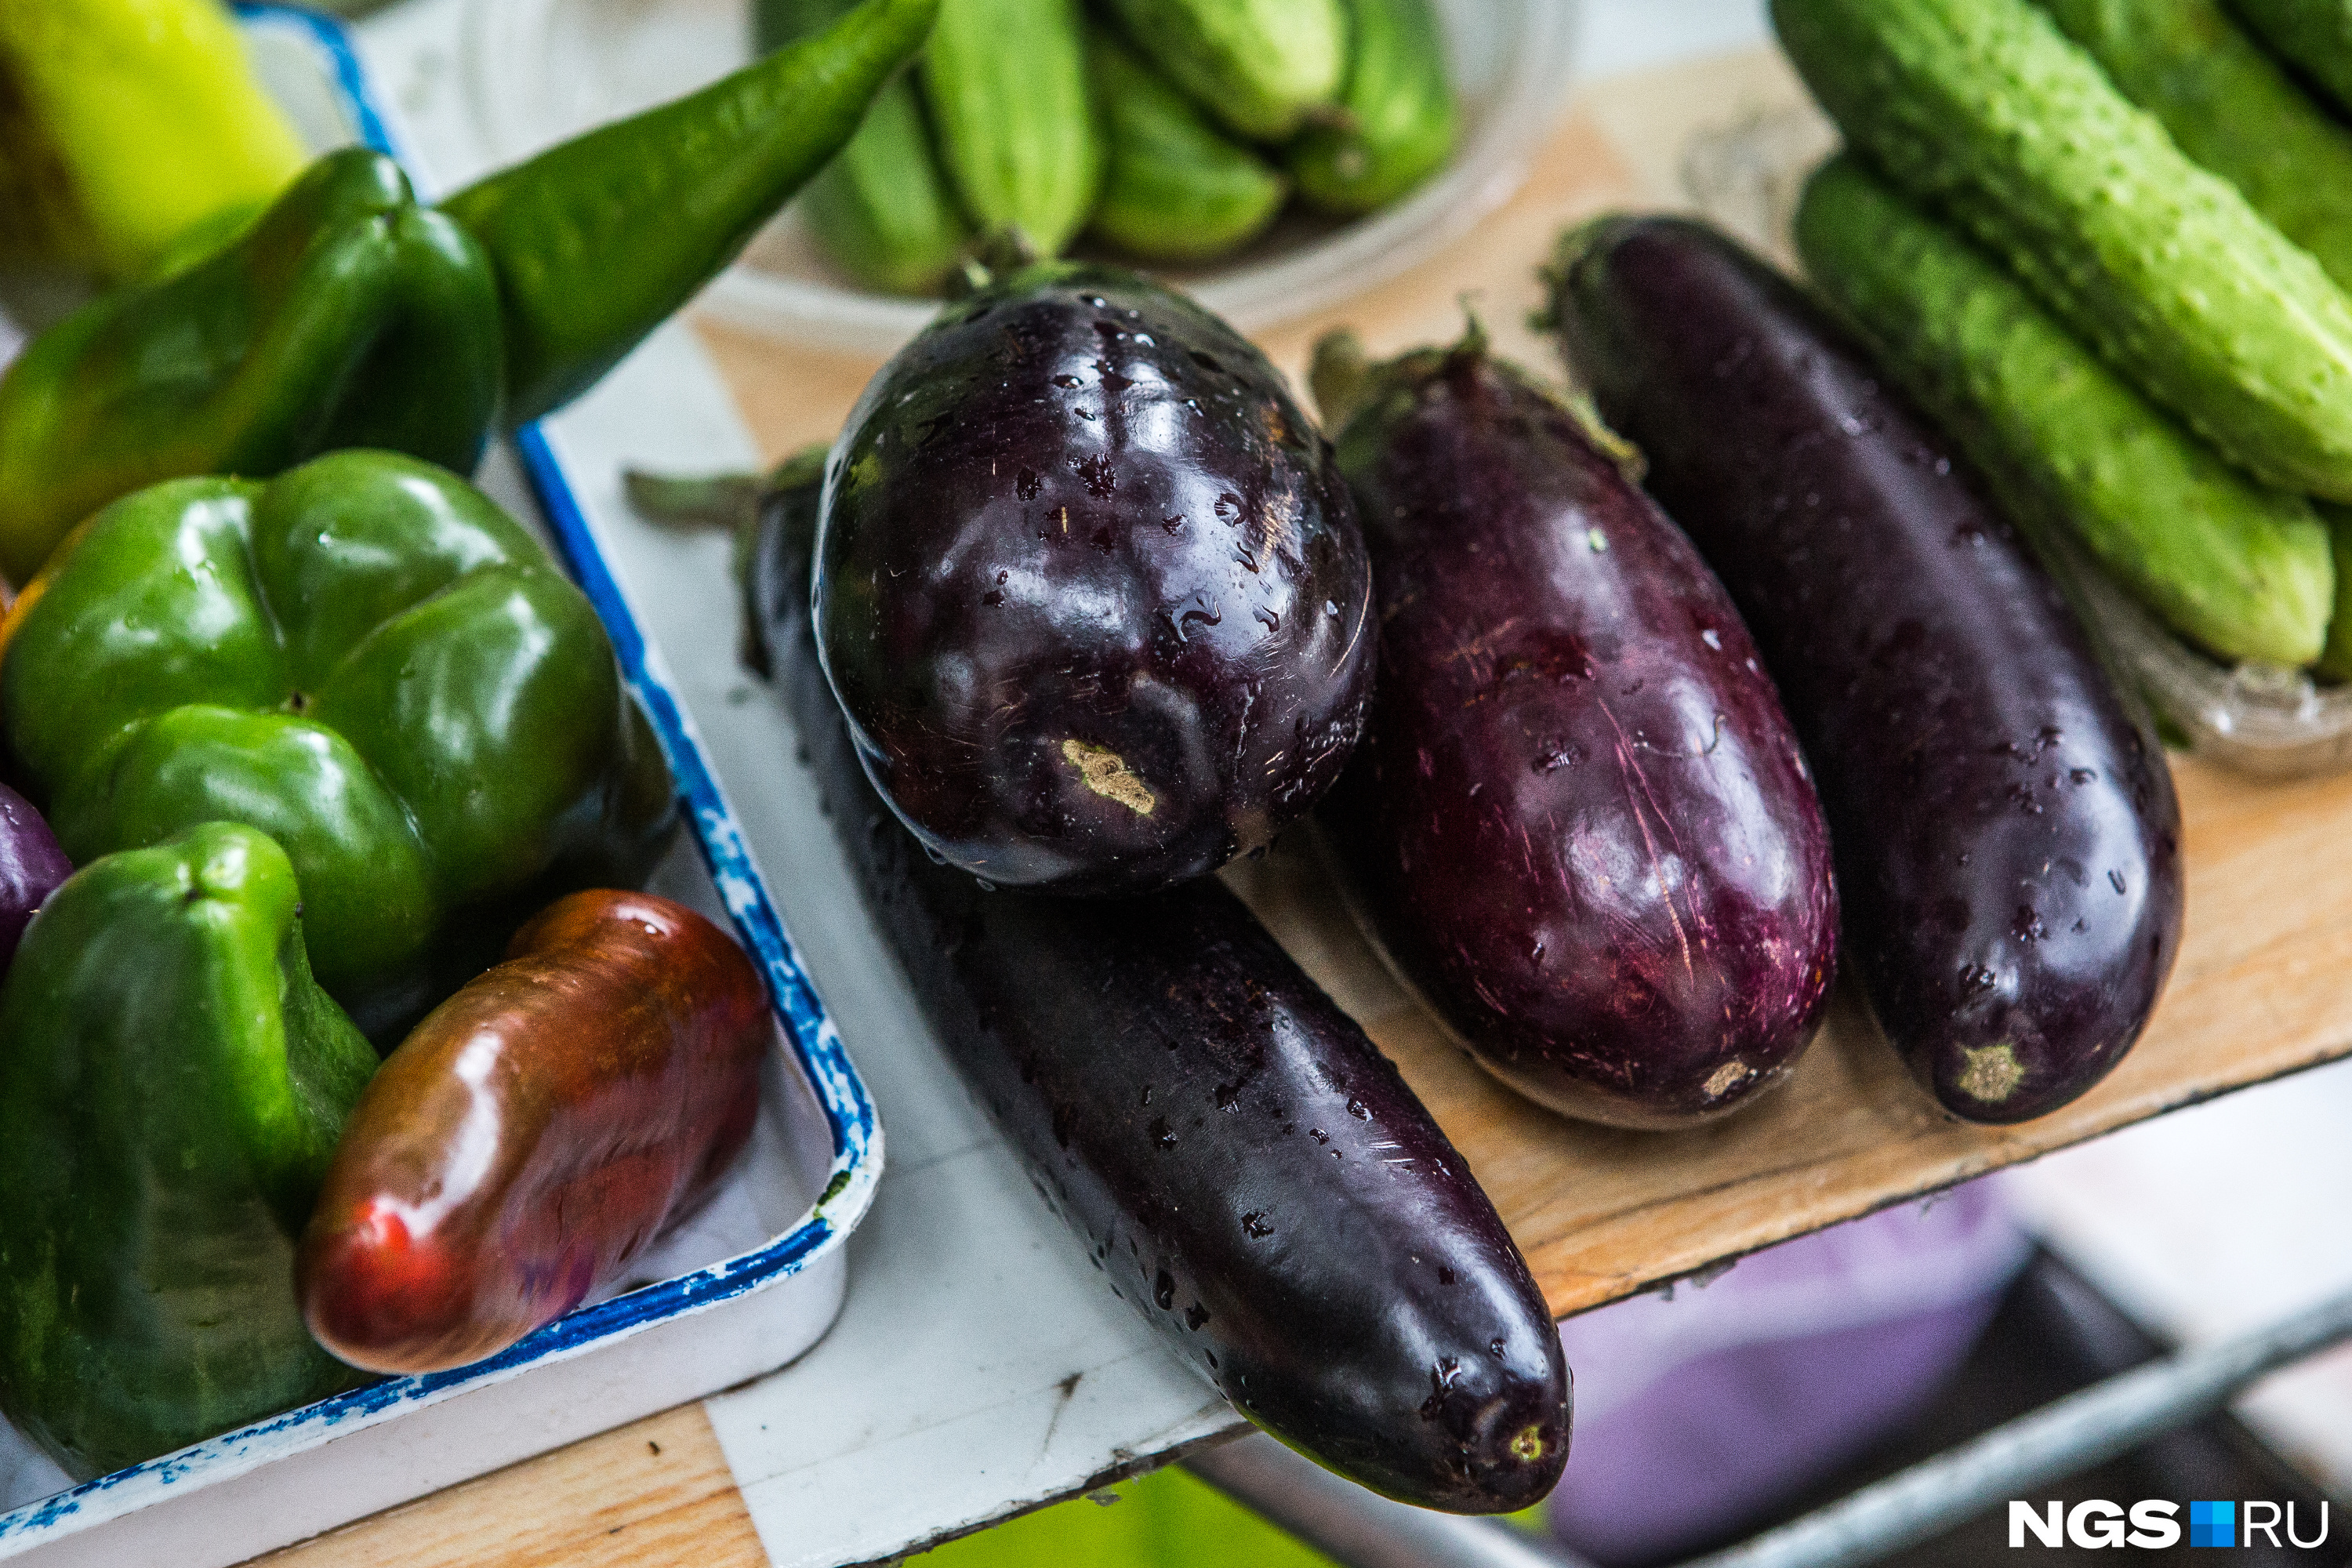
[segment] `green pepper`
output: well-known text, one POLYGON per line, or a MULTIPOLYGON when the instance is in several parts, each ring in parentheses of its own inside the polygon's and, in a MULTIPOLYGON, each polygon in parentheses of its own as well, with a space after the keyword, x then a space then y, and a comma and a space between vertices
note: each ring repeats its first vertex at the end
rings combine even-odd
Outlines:
POLYGON ((304 889, 310 962, 321 983, 374 1035, 404 1026, 457 980, 485 965, 520 919, 563 888, 641 879, 675 823, 667 770, 589 603, 522 529, 464 480, 413 459, 375 451, 321 457, 266 484, 221 479, 172 480, 110 505, 75 532, 0 624, 0 726, 31 794, 74 862, 162 840, 204 820, 237 820, 273 835, 293 861, 304 889))
POLYGON ((0 1409, 77 1478, 110 1471, 352 1385, 360 1379, 310 1341, 295 1292, 295 1251, 345 1121, 376 1068, 373 1050, 310 975, 293 866, 265 834, 215 822, 153 847, 102 858, 61 885, 32 922, 0 994, 0 1409))
POLYGON ((43 0, 0 5, 0 258, 61 261, 123 279, 142 274, 191 229, 226 212, 250 212, 280 193, 306 159, 294 128, 257 80, 239 31, 217 0, 43 0))
POLYGON ((72 527, 100 505, 158 479, 211 473, 267 477, 337 447, 376 446, 469 471, 491 430, 536 419, 584 390, 736 256, 756 230, 851 137, 874 96, 926 37, 940 0, 866 0, 827 31, 677 101, 590 132, 452 196, 440 213, 419 207, 395 165, 362 150, 332 153, 308 171, 250 230, 205 262, 99 300, 43 334, 0 377, 0 573, 22 584, 72 527))
POLYGON ((0 572, 23 584, 70 527, 105 502, 159 479, 208 472, 271 475, 320 451, 344 446, 382 446, 467 471, 478 461, 499 395, 498 296, 489 264, 477 242, 447 217, 416 205, 405 177, 389 158, 351 148, 313 163, 238 243, 160 282, 108 294, 35 340, 0 381, 0 572))

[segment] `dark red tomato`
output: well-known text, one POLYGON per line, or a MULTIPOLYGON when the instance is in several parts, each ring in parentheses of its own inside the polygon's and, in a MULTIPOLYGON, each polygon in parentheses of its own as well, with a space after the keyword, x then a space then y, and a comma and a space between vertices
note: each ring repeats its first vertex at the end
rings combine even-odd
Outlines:
POLYGON ((350 1118, 303 1240, 298 1265, 299 1293, 313 1336, 341 1360, 375 1372, 420 1373, 464 1364, 494 1353, 577 1305, 594 1289, 615 1279, 667 1222, 700 1201, 746 1142, 758 1110, 758 1069, 773 1033, 758 970, 728 935, 697 913, 654 895, 593 890, 570 895, 538 916, 515 937, 509 958, 441 1004, 387 1058, 350 1118))

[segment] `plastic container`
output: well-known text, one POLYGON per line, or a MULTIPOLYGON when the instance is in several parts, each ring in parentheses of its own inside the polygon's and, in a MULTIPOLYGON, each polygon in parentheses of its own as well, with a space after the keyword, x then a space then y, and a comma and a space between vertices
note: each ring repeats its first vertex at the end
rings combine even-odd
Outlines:
MULTIPOLYGON (((1228 266, 1166 274, 1248 334, 1337 305, 1426 258, 1514 195, 1555 122, 1574 58, 1580 10, 1577 0, 1437 0, 1464 112, 1462 143, 1448 167, 1394 205, 1339 227, 1284 223, 1228 266)), ((749 59, 749 0, 470 0, 463 67, 473 109, 489 145, 502 162, 520 158, 604 121, 700 87, 749 59)), ((729 323, 799 344, 884 357, 912 336, 936 310, 934 302, 862 292, 829 272, 789 210, 701 297, 701 308, 729 323)))
MULTIPOLYGON (((657 889, 728 921, 763 970, 776 1007, 777 1047, 763 1068, 761 1116, 747 1153, 709 1204, 641 1258, 632 1288, 581 1308, 483 1363, 441 1373, 387 1380, 44 1497, 62 1478, 0 1423, 0 1558, 57 1567, 169 1563, 179 1568, 226 1565, 774 1369, 816 1342, 838 1314, 847 1281, 844 1241, 871 1203, 883 1162, 883 1137, 871 1098, 808 981, 703 747, 696 710, 717 722, 705 692, 678 687, 653 638, 664 633, 698 639, 708 632, 708 605, 671 593, 635 594, 581 506, 564 459, 561 416, 496 453, 480 481, 527 522, 538 522, 595 606, 669 759, 688 830, 653 879, 657 889)), ((239 7, 268 83, 317 146, 359 140, 396 152, 339 24, 272 5, 239 7)))

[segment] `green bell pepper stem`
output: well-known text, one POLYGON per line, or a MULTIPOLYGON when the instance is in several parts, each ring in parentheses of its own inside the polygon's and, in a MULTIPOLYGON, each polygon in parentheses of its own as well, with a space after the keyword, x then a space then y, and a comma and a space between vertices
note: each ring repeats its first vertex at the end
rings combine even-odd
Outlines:
POLYGON ((87 1479, 352 1386, 360 1379, 310 1341, 294 1292, 294 1252, 346 1118, 375 1069, 375 1053, 309 973, 293 867, 271 838, 248 827, 214 822, 155 846, 100 858, 60 886, 31 924, 0 993, 0 1408, 70 1473, 87 1479))
POLYGON ((583 391, 733 259, 756 232, 855 132, 874 98, 928 37, 940 0, 867 0, 824 33, 764 58, 691 96, 595 131, 469 187, 441 205, 488 251, 499 279, 505 331, 509 422, 520 425, 546 414, 583 391))
POLYGON ((488 260, 462 227, 415 202, 404 176, 392 161, 360 148, 320 158, 233 245, 161 281, 105 295, 34 341, 0 379, 0 573, 25 584, 70 528, 106 502, 163 479, 209 473, 274 474, 320 450, 352 445, 393 448, 468 471, 478 460, 499 398, 498 295, 488 260))

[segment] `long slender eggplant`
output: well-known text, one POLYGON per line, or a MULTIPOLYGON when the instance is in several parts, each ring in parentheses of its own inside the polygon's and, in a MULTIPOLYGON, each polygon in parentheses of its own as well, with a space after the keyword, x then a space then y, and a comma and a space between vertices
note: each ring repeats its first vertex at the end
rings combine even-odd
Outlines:
POLYGON ((824 503, 814 607, 823 658, 873 782, 904 821, 946 859, 996 884, 1076 894, 1146 893, 1213 870, 1302 816, 1338 776, 1360 733, 1371 676, 1370 574, 1351 503, 1323 441, 1264 356, 1211 313, 1137 275, 1102 268, 1052 266, 1017 271, 947 312, 875 377, 835 446, 824 503))
POLYGON ((1971 1121, 2011 1123, 2049 1113, 2098 1082, 2138 1037, 2178 952, 2182 906, 2178 804, 2161 755, 2125 709, 2071 608, 1950 442, 1900 398, 1858 350, 1790 283, 1715 230, 1685 219, 1609 217, 1567 236, 1552 277, 1552 311, 1571 363, 1610 422, 1646 452, 1649 487, 1689 531, 1739 604, 1816 767, 1837 850, 1850 952, 1883 1029, 1946 1109, 1971 1121))
POLYGON ((1351 337, 1328 339, 1318 359, 1317 389, 1362 513, 1377 580, 1381 675, 1367 741, 1324 816, 1360 917, 1393 964, 1483 1065, 1522 1091, 1562 1112, 1629 1127, 1675 1127, 1731 1110, 1783 1079, 1822 1022, 1835 967, 1836 907, 1828 837, 1799 746, 1733 605, 1693 549, 1559 395, 1490 355, 1475 328, 1463 343, 1366 369, 1351 337))
POLYGON ((809 553, 816 492, 784 489, 769 501, 751 569, 755 635, 788 696, 837 832, 938 1035, 1028 1164, 1039 1190, 1118 1291, 1245 1416, 1342 1475, 1407 1502, 1467 1513, 1518 1510, 1546 1493, 1566 1463, 1570 1422, 1568 1373, 1543 1300, 1490 1203, 1397 1071, 1213 879, 1150 900, 1086 901, 985 889, 965 872, 934 862, 890 815, 866 778, 809 636, 809 553))

